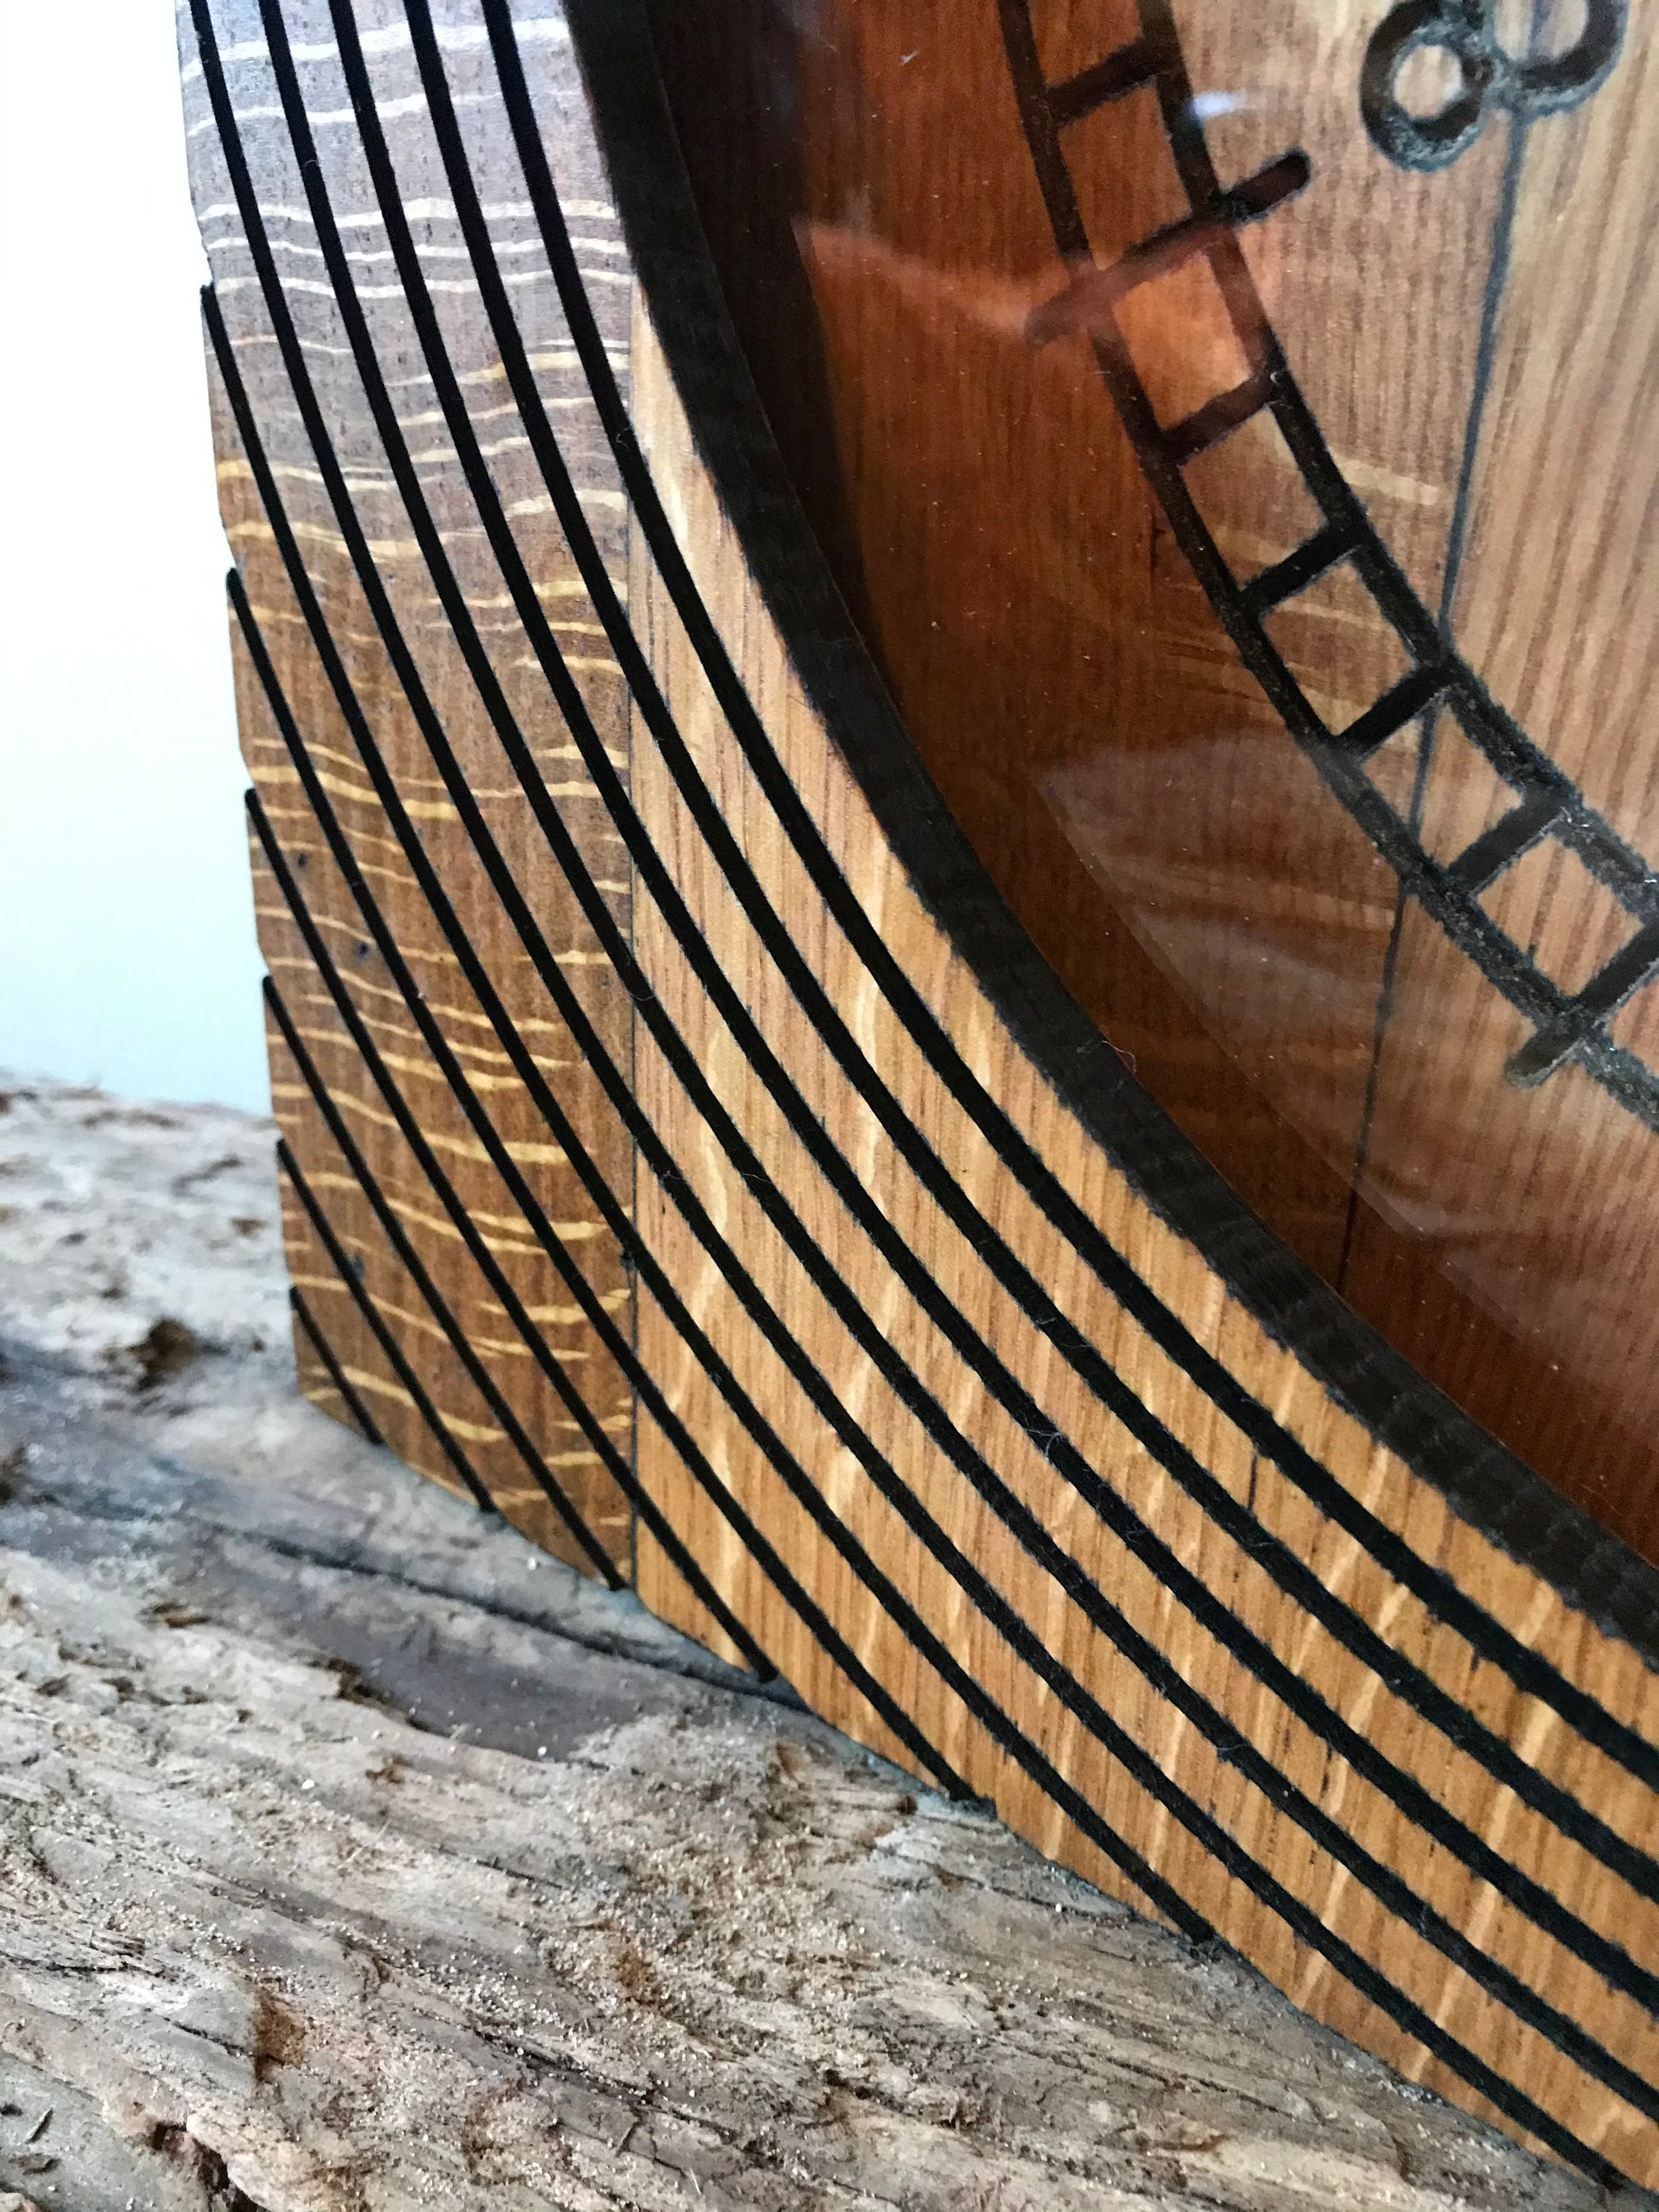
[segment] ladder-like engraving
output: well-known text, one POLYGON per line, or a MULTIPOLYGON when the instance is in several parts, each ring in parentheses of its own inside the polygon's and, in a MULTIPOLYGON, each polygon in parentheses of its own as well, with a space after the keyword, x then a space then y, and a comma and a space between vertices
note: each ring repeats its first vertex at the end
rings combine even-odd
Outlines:
MULTIPOLYGON (((1659 1129, 1659 1073, 1608 1034, 1613 1015, 1659 972, 1659 877, 1488 692, 1416 594, 1336 464, 1268 317, 1237 234, 1308 185, 1307 156, 1291 150, 1242 184, 1224 191, 1212 159, 1168 0, 1139 0, 1140 35, 1056 85, 1043 77, 1028 0, 1000 0, 1004 39, 1024 129, 1068 283, 1028 318, 1027 337, 1038 345, 1076 330, 1087 331, 1100 373, 1176 539, 1243 659, 1320 774, 1416 901, 1530 1024, 1534 1034, 1504 1063, 1507 1079, 1529 1088, 1571 1062, 1583 1068, 1650 1128, 1659 1129), (1147 88, 1154 92, 1191 212, 1103 264, 1095 260, 1063 144, 1066 126, 1100 106, 1147 88), (1268 635, 1265 620, 1346 560, 1409 656, 1406 674, 1342 732, 1328 729, 1268 635), (1263 411, 1273 416, 1322 520, 1300 546, 1259 575, 1240 580, 1204 520, 1182 474, 1193 459, 1263 411), (1120 311, 1133 292, 1200 256, 1210 267, 1248 375, 1175 423, 1161 422, 1138 369, 1120 311), (1503 873, 1547 838, 1567 849, 1623 908, 1632 933, 1581 990, 1565 992, 1480 902, 1503 873), (1517 801, 1459 854, 1441 861, 1365 773, 1365 760, 1413 719, 1449 713, 1517 801)), ((1588 95, 1617 59, 1613 0, 1591 0, 1593 69, 1553 95, 1528 80, 1528 99, 1560 106, 1588 95)))

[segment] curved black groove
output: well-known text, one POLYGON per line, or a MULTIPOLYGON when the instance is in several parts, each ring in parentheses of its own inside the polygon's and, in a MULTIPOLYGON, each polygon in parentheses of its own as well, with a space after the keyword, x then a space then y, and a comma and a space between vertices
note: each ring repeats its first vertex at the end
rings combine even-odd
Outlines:
POLYGON ((289 1305, 312 1347, 366 1439, 373 1444, 384 1449, 384 1438, 357 1389, 352 1384, 297 1287, 289 1288, 289 1305))
MULTIPOLYGON (((307 949, 367 1068, 441 1205, 526 1345, 630 1503, 692 1589, 763 1680, 777 1674, 763 1650, 726 1605, 602 1427, 551 1351, 451 1183, 376 1048, 303 897, 256 792, 246 795, 250 819, 307 949)), ((502 1160, 521 1177, 427 1006, 365 881, 295 724, 238 575, 233 570, 229 586, 233 608, 266 696, 329 848, 424 1041, 498 1170, 502 1160)), ((551 1232, 525 1184, 520 1209, 544 1249, 551 1232)))
MULTIPOLYGON (((515 139, 574 339, 635 513, 678 613, 748 761, 822 896, 933 1067, 1042 1208, 1075 1245, 1106 1288, 1257 1448, 1476 1651, 1631 1770, 1659 1782, 1659 1755, 1383 1526, 1197 1341, 1106 1240, 978 1083, 854 896, 776 757, 709 619, 655 493, 576 271, 501 0, 482 0, 515 139)), ((1121 1116, 1147 1121, 1169 1170, 1154 1202, 1168 1203, 1174 1182, 1203 1181, 1212 1218, 1184 1230, 1212 1249, 1216 1214, 1238 1216, 1238 1237, 1260 1240, 1261 1232, 1123 1073, 1012 927, 916 764, 884 700, 872 700, 866 663, 842 649, 839 609, 811 556, 811 573, 763 579, 802 613, 785 634, 813 646, 818 688, 843 686, 856 703, 844 716, 823 710, 842 742, 865 737, 854 764, 900 850, 919 833, 931 862, 929 891, 951 907, 952 933, 966 946, 985 939, 981 972, 1017 970, 1023 992, 1041 1003, 1048 1029, 1060 1024, 1093 1088, 1062 1082, 1067 1102, 1115 1158, 1123 1134, 1100 1115, 1103 1093, 1121 1116), (860 731, 878 702, 876 730, 860 731)), ((674 310, 691 342, 718 359, 719 384, 697 354, 675 360, 699 442, 722 441, 721 492, 754 488, 758 528, 786 541, 800 567, 804 526, 770 449, 732 396, 749 390, 688 207, 683 177, 665 186, 660 171, 672 133, 642 27, 624 11, 573 0, 569 13, 605 135, 626 230, 658 311, 674 310)), ((1466 1421, 1474 1444, 1435 1473, 1455 1495, 1485 1471, 1479 1459, 1502 1460, 1503 1499, 1571 1527, 1576 1545, 1556 1571, 1561 1580, 1590 1546, 1630 1556, 1466 1421)), ((1031 1316, 1068 1356, 1088 1342, 1040 1291, 1031 1316)), ((1594 1850, 1608 1832, 1563 1793, 1551 1816, 1594 1850)), ((1297 1304, 1316 1305, 1322 1287, 1273 1247, 1274 1272, 1297 1279, 1297 1304)), ((1463 1747, 1487 1761, 1494 1739, 1458 1708, 1463 1747)), ((1395 1389, 1365 1417, 1382 1432, 1414 1394, 1395 1389)), ((1503 1520, 1489 1481, 1477 1524, 1503 1520)), ((1054 1080, 1071 1072, 1042 1046, 1032 1048, 1054 1080)), ((1432 1431, 1397 1446, 1413 1457, 1440 1440, 1432 1431)), ((1017 1036, 1031 1030, 1024 1009, 1003 1007, 1017 1036)), ((1435 1401, 1437 1425, 1461 1421, 1454 1408, 1435 1401)), ((1379 1344, 1368 1357, 1374 1370, 1393 1358, 1379 1344)), ((1415 1401, 1431 1395, 1413 1375, 1415 1401)))
MULTIPOLYGON (((797 1131, 847 1204, 931 1316, 1029 1434, 1036 1437, 1053 1461, 1167 1587, 1171 1587, 1211 1632, 1261 1677, 1317 1735, 1340 1750, 1370 1781, 1454 1853, 1612 1981, 1651 2003, 1659 1996, 1659 1985, 1634 1966, 1621 1948, 1585 1929, 1547 1892, 1528 1881, 1443 1808, 1413 1778, 1403 1776, 1335 1715, 1328 1705, 1212 1600, 1200 1582, 1159 1545, 1050 1424, 915 1262, 823 1137, 790 1080, 728 988, 721 1009, 797 1131)), ((1252 1755, 1208 1705, 1193 1709, 1186 1687, 1151 1645, 1133 1637, 1134 1632, 975 1453, 971 1452, 886 1343, 811 1243, 745 1146, 740 1155, 732 1149, 742 1141, 722 1115, 716 1130, 740 1171, 823 1294, 907 1405, 927 1427, 935 1442, 1097 1626, 1112 1638, 1166 1696, 1172 1696, 1212 1741, 1227 1741, 1225 1755, 1247 1766, 1252 1755)), ((434 129, 443 149, 449 180, 508 376, 540 458, 555 504, 615 648, 654 728, 666 722, 678 757, 673 763, 677 775, 689 774, 684 751, 605 574, 537 400, 536 389, 499 284, 491 248, 448 105, 447 88, 422 0, 416 0, 409 15, 434 129)), ((340 56, 392 247, 453 439, 523 621, 551 680, 558 651, 500 512, 431 312, 374 108, 372 92, 349 13, 337 5, 333 10, 340 56)), ((847 1422, 832 1391, 826 1395, 821 1378, 807 1379, 792 1357, 793 1346, 777 1338, 775 1321, 763 1307, 750 1309, 842 1438, 896 1508, 911 1518, 915 1501, 855 1425, 847 1422)), ((622 823, 637 860, 656 890, 663 872, 594 733, 586 738, 579 722, 574 732, 614 817, 622 823)), ((1200 1471, 1112 1376, 1114 1412, 1149 1425, 1158 1455, 1189 1490, 1194 1489, 1200 1471)), ((709 960, 682 908, 667 915, 677 938, 715 995, 723 979, 708 974, 709 960)), ((1259 1553, 1262 1534, 1227 1493, 1206 1475, 1202 1479, 1231 1510, 1233 1534, 1259 1553)), ((1302 1563, 1289 1557, 1302 1582, 1297 1594, 1313 1610, 1333 1610, 1333 1602, 1302 1563)), ((659 1041, 679 1067, 678 1042, 648 997, 640 1006, 641 1015, 658 1025, 659 1041)), ((320 237, 329 238, 320 185, 312 193, 320 237)), ((1293 1794, 1286 1808, 1305 1827, 1315 1814, 1293 1794)), ((1467 1715, 1445 1698, 1444 1712, 1460 1732, 1468 1727, 1467 1715)), ((1277 1788, 1277 1778, 1265 1764, 1251 1776, 1262 1786, 1277 1788)), ((349 270, 337 259, 330 272, 341 290, 349 283, 349 270)), ((939 1557, 937 1531, 930 1522, 917 1531, 939 1557)), ((706 1117, 712 1116, 705 1086, 694 1094, 706 1117)), ((1632 1854, 1638 1882, 1644 1869, 1639 1854, 1632 1854)), ((714 826, 729 845, 729 835, 717 817, 714 826)), ((594 926, 604 939, 605 921, 595 913, 594 926)), ((1376 1650, 1385 1665, 1389 1656, 1378 1641, 1376 1650)), ((1027 1663, 1037 1663, 1021 1644, 1027 1663)), ((1371 1866, 1386 1887, 1388 1877, 1371 1866)))
POLYGON ((286 1140, 278 1139, 277 1159, 329 1258, 426 1427, 481 1510, 493 1515, 496 1510, 486 1487, 463 1449, 453 1435, 380 1314, 286 1140))

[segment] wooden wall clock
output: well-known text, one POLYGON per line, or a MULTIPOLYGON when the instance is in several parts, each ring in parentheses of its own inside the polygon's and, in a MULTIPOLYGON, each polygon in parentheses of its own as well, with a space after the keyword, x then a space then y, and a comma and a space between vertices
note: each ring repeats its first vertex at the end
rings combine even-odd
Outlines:
POLYGON ((1279 0, 1265 10, 1184 0, 189 0, 181 20, 236 659, 302 1382, 316 1401, 742 1664, 781 1673, 817 1711, 939 1788, 984 1796, 1044 1850, 1188 1933, 1232 1943, 1300 2004, 1465 2106, 1600 2177, 1659 2183, 1659 1476, 1653 1453, 1659 1270, 1659 758, 1647 708, 1659 604, 1643 575, 1659 481, 1644 123, 1659 40, 1624 0, 1279 0))

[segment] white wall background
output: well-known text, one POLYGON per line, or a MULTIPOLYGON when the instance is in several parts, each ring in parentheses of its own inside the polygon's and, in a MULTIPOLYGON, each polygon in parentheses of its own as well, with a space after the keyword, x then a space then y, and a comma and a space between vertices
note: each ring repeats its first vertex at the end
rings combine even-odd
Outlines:
POLYGON ((126 1095, 263 1107, 268 1100, 222 590, 228 556, 216 513, 197 295, 205 272, 188 203, 169 0, 0 0, 0 1068, 98 1082, 126 1095))

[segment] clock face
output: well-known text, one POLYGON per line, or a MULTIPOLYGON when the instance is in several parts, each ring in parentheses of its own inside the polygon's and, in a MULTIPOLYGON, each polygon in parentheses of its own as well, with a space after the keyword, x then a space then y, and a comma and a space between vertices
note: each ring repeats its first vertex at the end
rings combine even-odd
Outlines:
POLYGON ((659 36, 687 156, 764 400, 850 605, 940 787, 1001 891, 1143 1083, 1266 1219, 1435 1382, 1640 1548, 1659 1557, 1659 1488, 1649 1440, 1659 1405, 1659 590, 1650 580, 1659 515, 1659 289, 1648 272, 1659 168, 1647 155, 1659 46, 1618 0, 690 0, 660 10, 659 36))

